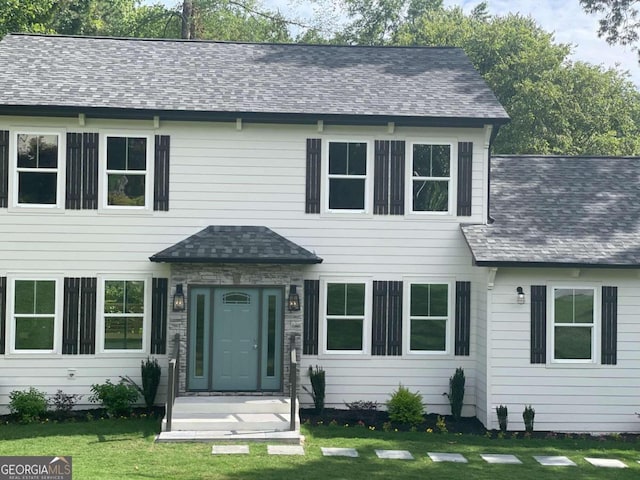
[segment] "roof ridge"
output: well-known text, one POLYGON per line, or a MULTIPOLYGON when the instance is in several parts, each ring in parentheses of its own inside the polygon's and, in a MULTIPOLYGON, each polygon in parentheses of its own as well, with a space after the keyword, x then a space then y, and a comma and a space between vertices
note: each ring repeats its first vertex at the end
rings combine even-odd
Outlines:
POLYGON ((287 46, 296 47, 302 46, 311 47, 346 48, 371 49, 395 49, 436 50, 440 49, 445 50, 464 50, 460 47, 452 46, 405 45, 358 45, 336 44, 307 43, 293 42, 259 42, 237 41, 197 39, 160 38, 138 37, 103 36, 57 34, 31 33, 29 32, 11 32, 4 37, 32 37, 55 38, 85 39, 90 40, 136 41, 144 42, 210 44, 253 45, 287 46))

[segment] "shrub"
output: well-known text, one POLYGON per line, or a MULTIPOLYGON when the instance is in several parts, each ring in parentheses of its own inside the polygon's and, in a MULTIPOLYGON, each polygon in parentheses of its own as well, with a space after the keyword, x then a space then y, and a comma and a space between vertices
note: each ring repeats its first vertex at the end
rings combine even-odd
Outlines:
POLYGON ((525 432, 533 432, 534 427, 534 423, 535 411, 530 404, 529 406, 525 406, 523 413, 523 418, 525 426, 525 432))
POLYGON ((418 393, 411 392, 405 387, 399 385, 398 389, 394 391, 389 400, 386 404, 390 420, 395 423, 406 424, 414 426, 423 422, 424 408, 422 402, 422 396, 418 393))
POLYGON ((50 403, 54 406, 54 412, 55 416, 59 419, 65 419, 69 417, 71 412, 76 403, 84 396, 79 394, 66 394, 60 388, 52 398, 50 403))
POLYGON ((146 361, 141 361, 141 370, 142 386, 140 386, 127 376, 120 378, 133 387, 144 397, 145 404, 150 411, 154 405, 157 392, 161 376, 161 368, 155 358, 150 360, 149 356, 146 361))
POLYGON ((506 406, 502 405, 496 407, 496 411, 501 432, 505 432, 507 431, 508 421, 508 410, 506 406))
POLYGON ((304 385, 303 389, 312 396, 314 403, 316 413, 319 414, 324 410, 325 390, 325 372, 320 366, 316 366, 315 370, 309 365, 308 373, 312 389, 312 392, 304 385))
POLYGON ((345 404, 349 410, 354 411, 360 410, 363 411, 377 411, 378 403, 373 401, 365 401, 359 400, 352 402, 345 402, 345 404))
POLYGON ((21 423, 31 423, 38 420, 46 414, 48 404, 45 393, 30 386, 29 390, 21 391, 12 391, 9 395, 10 400, 9 404, 9 408, 12 414, 16 416, 21 423))
POLYGON ((93 402, 100 402, 107 411, 108 416, 128 416, 131 412, 132 406, 137 400, 139 395, 136 387, 122 380, 117 384, 113 384, 108 378, 104 384, 96 384, 92 385, 91 390, 92 394, 89 400, 93 402))
POLYGON ((450 378, 449 385, 449 393, 447 395, 450 403, 452 416, 455 420, 459 420, 461 417, 461 411, 463 406, 465 386, 465 376, 462 368, 457 368, 455 374, 450 378))

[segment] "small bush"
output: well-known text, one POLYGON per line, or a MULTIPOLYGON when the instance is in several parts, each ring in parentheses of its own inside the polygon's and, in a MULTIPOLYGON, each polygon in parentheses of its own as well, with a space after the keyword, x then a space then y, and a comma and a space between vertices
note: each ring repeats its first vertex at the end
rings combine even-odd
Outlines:
POLYGON ((76 403, 84 396, 79 394, 67 394, 59 389, 55 395, 51 399, 51 405, 53 405, 56 418, 60 419, 64 419, 69 418, 71 412, 76 403))
POLYGON ((399 385, 398 389, 392 393, 390 400, 386 404, 388 410, 389 418, 393 423, 406 424, 413 426, 417 425, 423 422, 424 408, 422 402, 422 396, 418 393, 411 392, 405 387, 399 385))
POLYGON ((93 402, 100 402, 107 411, 108 415, 113 417, 126 416, 130 415, 132 409, 132 405, 137 401, 139 395, 137 388, 121 380, 118 384, 113 384, 108 378, 104 384, 96 384, 92 385, 91 390, 92 394, 89 400, 93 402))
POLYGON ((9 395, 10 399, 9 406, 11 413, 15 415, 21 423, 31 423, 39 420, 46 414, 48 404, 45 393, 30 386, 29 390, 21 391, 12 391, 9 395))
POLYGON ((320 414, 324 411, 325 391, 325 372, 322 367, 316 366, 315 370, 309 365, 308 373, 312 389, 312 392, 304 385, 303 389, 312 396, 314 403, 316 413, 320 414))
POLYGON ((378 403, 373 401, 364 401, 358 400, 360 401, 349 402, 345 402, 345 404, 349 410, 356 411, 360 410, 363 411, 377 411, 378 403))
POLYGON ((529 406, 525 406, 523 413, 523 418, 525 426, 525 432, 533 432, 534 427, 534 423, 535 411, 530 404, 529 406))
POLYGON ((508 421, 508 409, 505 405, 501 405, 497 407, 496 406, 496 411, 498 419, 500 431, 502 432, 506 432, 507 431, 508 421))
POLYGON ((455 374, 450 378, 449 385, 449 393, 447 394, 450 404, 452 416, 455 420, 459 420, 461 417, 461 411, 463 406, 465 387, 465 376, 462 368, 457 368, 455 374))

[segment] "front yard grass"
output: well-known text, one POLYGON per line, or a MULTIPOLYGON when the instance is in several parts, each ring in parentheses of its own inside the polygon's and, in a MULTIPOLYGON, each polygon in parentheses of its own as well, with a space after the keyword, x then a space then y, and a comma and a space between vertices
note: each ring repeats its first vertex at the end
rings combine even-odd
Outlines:
POLYGON ((482 436, 410 432, 390 432, 372 431, 362 427, 340 427, 336 426, 302 427, 306 437, 305 456, 268 456, 266 444, 250 444, 250 455, 226 456, 211 456, 211 443, 188 443, 156 444, 153 439, 159 428, 159 420, 151 418, 138 418, 74 423, 18 425, 12 424, 0 425, 0 455, 69 455, 73 457, 73 476, 74 480, 95 479, 257 479, 263 480, 289 478, 320 479, 447 479, 463 477, 482 480, 536 480, 548 478, 577 479, 613 479, 620 480, 640 478, 640 442, 612 439, 489 439, 482 436), (542 467, 533 459, 532 455, 564 455, 574 461, 579 467, 542 467), (489 465, 480 458, 480 453, 513 454, 519 457, 524 465, 489 465), (431 452, 461 453, 469 460, 468 464, 431 463, 426 454, 431 452), (625 470, 597 468, 585 462, 584 457, 617 458, 630 467, 625 470), (375 456, 375 449, 408 450, 416 457, 415 461, 381 460, 375 456), (320 447, 341 447, 356 448, 360 455, 359 459, 322 457, 320 447))

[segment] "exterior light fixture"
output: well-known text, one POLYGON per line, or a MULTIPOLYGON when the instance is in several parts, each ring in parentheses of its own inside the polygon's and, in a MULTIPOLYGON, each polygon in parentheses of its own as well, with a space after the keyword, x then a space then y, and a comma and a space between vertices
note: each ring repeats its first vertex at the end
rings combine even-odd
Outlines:
POLYGON ((518 286, 516 292, 517 290, 517 303, 520 304, 524 304, 525 302, 525 294, 522 287, 520 286, 518 286))
POLYGON ((300 311, 300 301, 299 296, 297 293, 297 289, 296 285, 291 285, 290 287, 288 299, 287 303, 288 305, 288 310, 292 312, 293 311, 300 311))
POLYGON ((173 299, 173 312, 180 312, 185 310, 185 300, 183 290, 183 284, 177 284, 175 293, 173 299))

